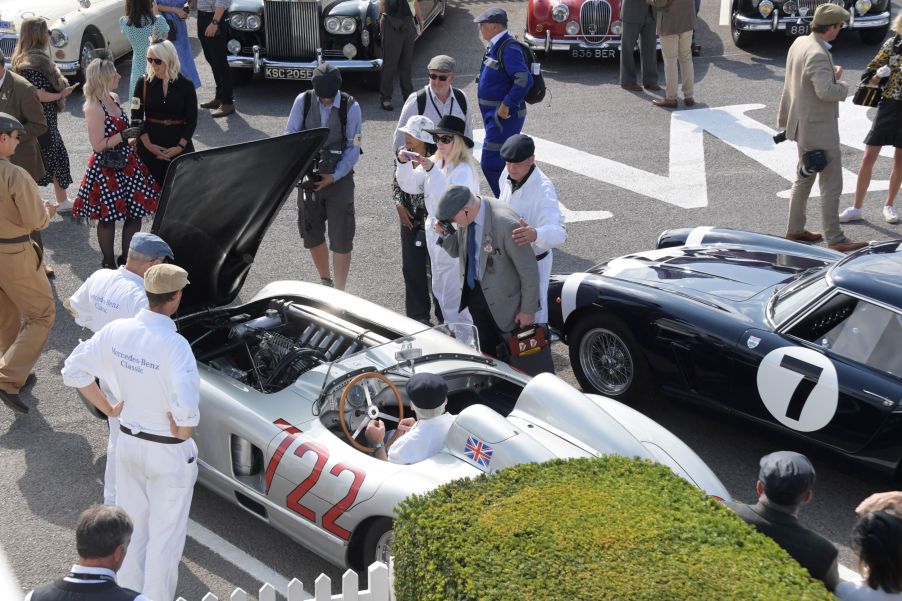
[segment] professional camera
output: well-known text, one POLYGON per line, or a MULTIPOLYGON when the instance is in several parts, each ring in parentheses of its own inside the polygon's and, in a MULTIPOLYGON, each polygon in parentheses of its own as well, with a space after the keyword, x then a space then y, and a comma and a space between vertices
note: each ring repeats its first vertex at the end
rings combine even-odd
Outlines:
POLYGON ((313 168, 307 173, 299 184, 302 189, 308 191, 314 191, 314 185, 322 179, 322 175, 319 171, 318 167, 315 163, 313 168))
POLYGON ((813 150, 805 153, 803 155, 798 168, 798 174, 800 178, 807 178, 824 170, 827 164, 827 159, 825 151, 821 150, 813 150))
POLYGON ((443 231, 443 236, 451 236, 455 234, 456 230, 451 220, 439 220, 438 222, 440 226, 443 231))
POLYGON ((775 144, 779 144, 786 141, 787 139, 786 135, 786 131, 785 130, 778 133, 772 137, 773 140, 775 144))

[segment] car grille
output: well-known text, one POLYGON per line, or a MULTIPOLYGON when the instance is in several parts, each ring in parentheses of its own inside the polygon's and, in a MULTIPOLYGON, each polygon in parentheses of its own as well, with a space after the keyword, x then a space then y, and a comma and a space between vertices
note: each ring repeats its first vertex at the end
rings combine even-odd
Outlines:
POLYGON ((313 59, 320 44, 320 2, 307 0, 297 1, 275 0, 264 0, 264 15, 267 57, 273 59, 284 59, 307 60, 313 59))
POLYGON ((18 36, 4 36, 0 38, 0 48, 3 52, 6 57, 11 57, 15 49, 18 40, 18 36))
POLYGON ((799 0, 798 2, 799 8, 808 8, 807 16, 813 17, 813 15, 817 7, 824 4, 835 4, 839 6, 844 6, 842 0, 799 0))
POLYGON ((605 0, 589 0, 584 2, 580 10, 580 24, 583 37, 588 43, 597 43, 602 41, 607 37, 612 16, 612 12, 611 5, 605 0))

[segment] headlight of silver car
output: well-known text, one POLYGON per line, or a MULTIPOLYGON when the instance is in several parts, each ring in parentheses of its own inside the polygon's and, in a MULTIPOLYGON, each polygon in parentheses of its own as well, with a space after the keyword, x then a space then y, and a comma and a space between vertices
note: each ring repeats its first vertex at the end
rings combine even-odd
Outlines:
POLYGON ((855 8, 856 12, 860 15, 865 15, 870 9, 873 3, 869 0, 857 0, 855 3, 855 8))
POLYGON ((579 24, 575 21, 570 21, 565 25, 565 30, 568 35, 577 35, 580 30, 579 24))
POLYGON ((324 26, 327 32, 332 34, 336 34, 340 33, 341 29, 341 19, 338 17, 327 17, 324 22, 324 26))
POLYGON ((558 3, 552 10, 552 18, 555 22, 559 23, 563 22, 567 20, 569 16, 569 8, 566 4, 562 3, 558 3))
POLYGON ((51 32, 51 44, 55 47, 59 48, 63 47, 68 44, 68 35, 64 32, 58 29, 53 29, 51 32))
POLYGON ((355 32, 357 27, 356 20, 350 17, 344 17, 341 21, 341 34, 351 34, 355 32))
POLYGON ((759 13, 765 18, 770 16, 774 9, 774 3, 770 0, 761 0, 758 6, 759 13))
POLYGON ((252 31, 261 29, 262 24, 262 20, 260 16, 255 14, 251 14, 247 16, 245 25, 247 29, 252 31))
POLYGON ((232 13, 229 17, 230 26, 236 29, 245 29, 246 15, 245 13, 235 12, 237 13, 232 13))

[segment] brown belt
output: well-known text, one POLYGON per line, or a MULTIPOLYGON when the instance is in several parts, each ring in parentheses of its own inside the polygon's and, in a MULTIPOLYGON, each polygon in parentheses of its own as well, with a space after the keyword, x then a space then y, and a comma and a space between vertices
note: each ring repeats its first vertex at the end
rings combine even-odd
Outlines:
POLYGON ((30 236, 28 234, 13 238, 0 238, 0 244, 13 244, 27 242, 30 240, 30 236))
POLYGON ((166 125, 166 126, 173 125, 184 125, 186 122, 182 119, 164 119, 150 118, 146 118, 145 121, 150 123, 166 125))
POLYGON ((128 435, 145 440, 165 444, 179 444, 185 441, 179 438, 157 435, 144 432, 134 432, 125 426, 120 424, 120 431, 128 435))

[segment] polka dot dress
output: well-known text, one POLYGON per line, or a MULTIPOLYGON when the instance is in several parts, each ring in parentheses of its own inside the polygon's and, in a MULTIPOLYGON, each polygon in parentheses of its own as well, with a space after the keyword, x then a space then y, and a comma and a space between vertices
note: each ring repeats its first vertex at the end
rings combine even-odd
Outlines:
MULTIPOLYGON (((99 162, 101 154, 95 151, 88 160, 87 168, 77 196, 73 204, 73 215, 105 222, 139 218, 155 211, 159 200, 160 189, 151 175, 132 147, 128 146, 126 167, 119 170, 100 166, 99 162)), ((104 135, 109 137, 129 127, 128 117, 124 113, 119 117, 114 117, 109 114, 105 106, 101 103, 105 115, 104 122, 104 135)))
MULTIPOLYGON (((42 103, 43 110, 48 126, 49 142, 41 144, 41 153, 46 172, 46 176, 37 182, 39 186, 49 185, 55 177, 58 184, 65 190, 73 182, 70 170, 69 157, 58 129, 57 103, 55 101, 42 103)), ((50 84, 44 74, 39 71, 30 69, 20 72, 34 87, 53 93, 58 92, 50 84)))

